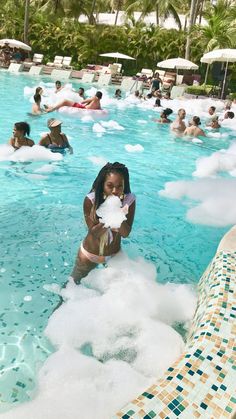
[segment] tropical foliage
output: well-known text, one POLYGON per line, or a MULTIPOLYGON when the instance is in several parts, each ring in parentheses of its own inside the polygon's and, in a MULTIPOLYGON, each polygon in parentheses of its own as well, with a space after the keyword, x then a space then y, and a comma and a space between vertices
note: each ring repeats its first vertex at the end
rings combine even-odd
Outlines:
MULTIPOLYGON (((126 71, 132 72, 143 67, 155 68, 157 61, 178 56, 184 57, 187 34, 186 28, 175 30, 164 29, 159 25, 145 25, 143 19, 146 14, 152 11, 156 12, 157 22, 169 15, 173 15, 180 28, 179 13, 189 15, 191 0, 149 0, 30 0, 30 15, 28 33, 28 39, 34 51, 44 53, 46 60, 51 60, 57 54, 73 56, 73 65, 80 68, 89 63, 101 63, 102 59, 98 54, 116 50, 134 57, 137 61, 125 63, 126 71), (130 19, 124 26, 108 26, 96 24, 97 14, 101 11, 114 11, 114 24, 118 13, 121 8, 125 10, 130 19), (77 20, 83 13, 91 24, 81 24, 77 20), (139 21, 135 22, 133 16, 134 10, 141 12, 139 21)), ((236 48, 236 0, 218 0, 214 6, 209 0, 194 0, 194 6, 192 20, 193 26, 190 32, 191 43, 189 59, 198 63, 203 53, 214 48, 236 48), (201 19, 202 14, 208 23, 204 26, 193 24, 201 19)), ((25 0, 0 0, 1 11, 0 20, 0 36, 23 40, 24 26, 25 0)))

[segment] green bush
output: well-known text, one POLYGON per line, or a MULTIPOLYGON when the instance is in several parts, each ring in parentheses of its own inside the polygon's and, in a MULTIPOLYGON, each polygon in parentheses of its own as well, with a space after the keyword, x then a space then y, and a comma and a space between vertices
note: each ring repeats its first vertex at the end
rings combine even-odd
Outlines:
POLYGON ((206 85, 202 84, 204 85, 199 85, 189 86, 186 91, 186 93, 194 95, 208 96, 210 92, 211 91, 213 86, 209 85, 206 85))

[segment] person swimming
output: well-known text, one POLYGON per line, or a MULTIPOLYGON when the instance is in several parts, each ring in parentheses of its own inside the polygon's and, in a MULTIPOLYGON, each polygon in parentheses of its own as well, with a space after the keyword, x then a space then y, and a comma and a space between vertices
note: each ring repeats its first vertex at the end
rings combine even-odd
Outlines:
POLYGON ((121 250, 121 237, 128 237, 131 231, 135 213, 135 195, 131 193, 129 179, 129 173, 127 167, 119 162, 107 163, 100 171, 93 183, 91 191, 87 195, 84 200, 84 215, 88 230, 87 234, 79 249, 74 268, 71 274, 71 276, 76 284, 79 284, 81 280, 85 276, 100 263, 104 264, 110 257, 116 254, 121 250), (96 212, 100 206, 107 198, 113 195, 120 198, 122 207, 127 210, 127 219, 123 221, 118 229, 105 228, 103 223, 101 223, 96 212))
POLYGON ((64 106, 69 107, 82 109, 93 110, 101 110, 101 104, 100 102, 102 98, 102 92, 98 91, 94 94, 96 95, 92 97, 84 100, 80 103, 74 102, 66 99, 61 102, 57 105, 53 107, 48 107, 45 112, 52 112, 59 109, 64 106))
POLYGON ((32 140, 25 136, 30 134, 30 126, 28 123, 24 122, 18 122, 14 124, 13 133, 13 137, 9 140, 9 144, 16 150, 24 146, 32 147, 35 144, 33 140, 32 140))
POLYGON ((50 149, 53 152, 62 152, 66 150, 64 149, 69 149, 70 154, 73 154, 73 149, 69 143, 69 142, 66 135, 65 134, 61 132, 61 128, 62 122, 59 120, 52 118, 47 121, 47 125, 50 130, 50 132, 43 136, 41 140, 39 141, 39 145, 43 146, 50 149))
POLYGON ((40 94, 39 93, 35 93, 34 98, 34 102, 35 102, 32 106, 31 115, 41 115, 41 114, 46 112, 46 108, 44 109, 41 108, 41 101, 42 99, 40 94))

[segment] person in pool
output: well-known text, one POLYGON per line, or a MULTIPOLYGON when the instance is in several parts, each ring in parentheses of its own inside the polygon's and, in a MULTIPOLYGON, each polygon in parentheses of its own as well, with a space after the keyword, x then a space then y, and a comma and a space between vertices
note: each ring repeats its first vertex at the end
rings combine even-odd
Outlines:
POLYGON ((61 81, 57 80, 55 83, 55 93, 57 93, 63 89, 63 87, 61 81))
POLYGON ((73 154, 73 149, 69 143, 69 142, 66 135, 65 134, 61 132, 61 128, 62 122, 59 120, 52 118, 47 121, 47 125, 50 130, 50 132, 43 136, 41 140, 39 141, 39 145, 43 146, 47 148, 51 149, 52 152, 61 152, 67 149, 69 150, 70 154, 73 154))
POLYGON ((122 97, 122 94, 121 89, 116 89, 114 96, 114 98, 119 99, 123 98, 122 97))
MULTIPOLYGON (((40 94, 39 93, 35 93, 34 98, 34 102, 35 102, 32 106, 31 114, 34 115, 41 115, 41 114, 46 112, 46 110, 41 108, 41 101, 42 99, 40 94)), ((45 107, 47 106, 45 105, 44 105, 45 107)))
POLYGON ((171 110, 173 109, 167 108, 165 109, 161 112, 160 117, 159 119, 154 119, 155 122, 162 123, 171 123, 171 120, 167 117, 174 112, 171 110))
POLYGON ((74 268, 71 274, 71 276, 76 284, 79 284, 81 280, 85 276, 100 263, 104 264, 112 256, 118 253, 121 248, 121 237, 128 237, 131 231, 135 213, 135 195, 131 193, 129 179, 129 172, 126 166, 118 162, 113 163, 107 163, 100 171, 93 183, 90 193, 85 197, 83 207, 85 220, 88 228, 88 232, 79 249, 74 268), (105 228, 103 224, 99 220, 96 211, 107 197, 113 195, 120 198, 123 207, 127 208, 127 219, 122 223, 118 229, 105 228), (108 238, 106 243, 103 238, 108 238))
POLYGON ((190 126, 185 129, 184 134, 185 135, 192 136, 190 137, 206 136, 205 132, 201 129, 200 130, 199 126, 201 123, 200 119, 198 116, 194 116, 190 122, 190 126))
POLYGON ((171 125, 171 130, 179 134, 183 134, 186 128, 186 126, 184 120, 186 116, 186 112, 185 109, 182 108, 178 110, 178 114, 176 119, 175 120, 171 125))
POLYGON ((30 126, 28 123, 24 122, 18 122, 14 124, 13 133, 13 137, 9 140, 9 144, 16 150, 22 147, 23 146, 27 146, 31 147, 35 144, 33 140, 32 140, 25 136, 30 134, 30 126))
POLYGON ((66 99, 61 102, 57 105, 53 107, 48 107, 45 112, 52 112, 59 109, 64 106, 68 106, 69 107, 82 109, 93 110, 101 110, 101 104, 100 102, 102 98, 102 92, 98 91, 94 94, 96 95, 92 97, 84 100, 80 103, 74 102, 66 99))

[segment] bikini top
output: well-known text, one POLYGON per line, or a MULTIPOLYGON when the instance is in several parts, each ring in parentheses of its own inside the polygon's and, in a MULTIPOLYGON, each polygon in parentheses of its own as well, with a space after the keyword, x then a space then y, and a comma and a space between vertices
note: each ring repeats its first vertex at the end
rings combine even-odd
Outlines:
POLYGON ((68 147, 68 143, 66 139, 65 140, 65 135, 61 133, 60 134, 60 135, 63 141, 63 144, 61 145, 54 145, 56 144, 52 142, 51 135, 49 134, 47 134, 48 139, 49 137, 50 145, 49 143, 48 148, 52 149, 56 149, 61 148, 59 149, 64 149, 68 147))
MULTIPOLYGON (((129 193, 125 195, 123 200, 122 201, 122 206, 123 208, 126 204, 129 208, 130 207, 132 203, 136 200, 136 196, 132 193, 129 193)), ((95 201, 95 192, 91 192, 86 195, 90 200, 93 204, 95 201)))

